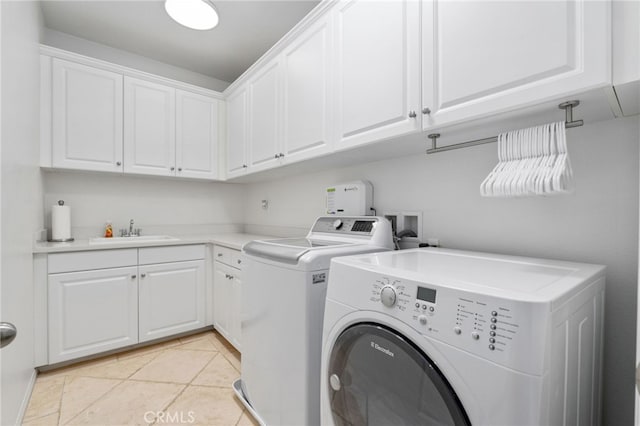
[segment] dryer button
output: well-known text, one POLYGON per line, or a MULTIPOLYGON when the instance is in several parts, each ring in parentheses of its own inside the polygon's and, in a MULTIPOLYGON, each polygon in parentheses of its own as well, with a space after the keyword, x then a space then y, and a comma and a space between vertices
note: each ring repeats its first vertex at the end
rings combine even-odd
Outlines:
POLYGON ((453 330, 454 330, 455 334, 460 335, 462 331, 460 327, 456 326, 453 330))
POLYGON ((491 335, 492 337, 496 336, 496 332, 494 331, 490 331, 489 335, 490 333, 490 337, 491 335))
POLYGON ((491 343, 495 343, 495 338, 490 338, 489 341, 491 343))
POLYGON ((476 332, 472 332, 471 335, 474 340, 478 340, 480 336, 478 335, 480 334, 476 332))
POLYGON ((339 378, 336 374, 332 374, 329 379, 330 384, 331 388, 335 391, 339 391, 341 388, 341 383, 339 378))
POLYGON ((495 347, 492 343, 491 345, 490 343, 489 348, 491 351, 495 350, 495 347))
POLYGON ((425 325, 426 325, 428 321, 426 316, 424 315, 420 315, 418 318, 420 324, 425 325))
POLYGON ((493 317, 489 320, 493 323, 496 323, 497 321, 498 320, 494 317, 493 317))
POLYGON ((494 330, 496 329, 496 325, 495 324, 491 324, 490 327, 493 331, 494 330))

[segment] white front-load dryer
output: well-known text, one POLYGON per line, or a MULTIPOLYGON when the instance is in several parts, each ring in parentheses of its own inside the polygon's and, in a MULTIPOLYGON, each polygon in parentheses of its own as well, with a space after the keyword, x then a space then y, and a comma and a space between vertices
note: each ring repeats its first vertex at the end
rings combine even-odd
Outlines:
POLYGON ((604 290, 604 266, 437 249, 416 249, 405 251, 353 256, 332 260, 325 307, 321 369, 321 419, 323 425, 560 425, 597 425, 600 420, 601 357, 604 290))

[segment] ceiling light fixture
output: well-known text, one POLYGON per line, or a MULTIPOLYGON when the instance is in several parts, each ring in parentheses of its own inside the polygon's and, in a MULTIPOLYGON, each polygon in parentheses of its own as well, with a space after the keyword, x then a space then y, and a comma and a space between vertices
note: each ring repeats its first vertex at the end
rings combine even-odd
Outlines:
POLYGON ((189 28, 199 30, 208 30, 218 26, 219 18, 217 12, 212 2, 208 0, 165 0, 165 9, 169 16, 177 22, 182 25, 189 28))

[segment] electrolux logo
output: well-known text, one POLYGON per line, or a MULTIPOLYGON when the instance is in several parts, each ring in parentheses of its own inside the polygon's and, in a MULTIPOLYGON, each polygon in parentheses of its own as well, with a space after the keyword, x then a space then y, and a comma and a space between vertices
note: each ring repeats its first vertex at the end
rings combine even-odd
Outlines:
POLYGON ((371 347, 391 357, 394 357, 394 353, 390 350, 383 347, 372 341, 371 342, 371 347))
POLYGON ((358 187, 357 186, 354 186, 350 187, 345 187, 344 190, 345 192, 350 191, 358 191, 358 187))

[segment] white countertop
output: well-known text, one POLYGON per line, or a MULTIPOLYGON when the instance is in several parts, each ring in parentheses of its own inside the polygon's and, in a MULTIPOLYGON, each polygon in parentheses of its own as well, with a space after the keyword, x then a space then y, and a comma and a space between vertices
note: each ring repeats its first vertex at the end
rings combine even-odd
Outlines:
POLYGON ((36 253, 48 253, 114 249, 180 245, 193 244, 213 244, 228 247, 233 249, 240 250, 244 244, 252 240, 269 239, 273 239, 278 237, 261 235, 240 233, 223 233, 219 234, 197 235, 180 236, 182 235, 171 235, 179 240, 149 242, 143 241, 136 243, 127 242, 127 243, 90 244, 87 239, 64 243, 54 242, 35 242, 33 252, 36 253))

